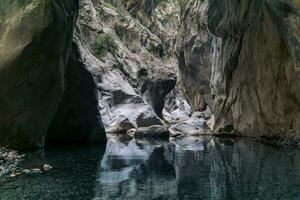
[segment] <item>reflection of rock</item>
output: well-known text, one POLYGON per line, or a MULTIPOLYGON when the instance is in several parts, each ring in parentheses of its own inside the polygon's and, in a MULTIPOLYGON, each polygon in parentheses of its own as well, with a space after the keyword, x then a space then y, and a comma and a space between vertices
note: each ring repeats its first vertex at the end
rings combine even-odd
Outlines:
POLYGON ((136 200, 141 199, 208 199, 214 200, 233 199, 275 199, 280 196, 284 199, 289 199, 290 195, 288 191, 299 191, 298 182, 300 179, 300 170, 298 166, 300 163, 300 155, 298 151, 292 154, 290 150, 278 150, 268 146, 263 146, 250 140, 246 140, 222 138, 214 138, 210 136, 204 137, 190 137, 168 143, 155 144, 147 143, 138 143, 133 139, 129 143, 125 144, 120 143, 116 138, 110 143, 111 147, 107 149, 106 154, 102 161, 96 187, 96 198, 103 199, 115 199, 119 198, 136 200))
POLYGON ((168 140, 169 138, 169 133, 168 129, 163 126, 158 125, 154 125, 154 126, 147 127, 143 127, 136 129, 134 134, 135 138, 140 139, 157 139, 168 140))
POLYGON ((116 137, 112 136, 108 141, 106 152, 101 162, 100 171, 98 175, 98 181, 96 187, 96 194, 95 199, 117 199, 117 198, 138 200, 139 199, 153 199, 165 197, 165 198, 174 196, 176 194, 175 175, 175 171, 172 165, 170 165, 169 161, 165 159, 164 152, 166 143, 157 144, 143 143, 136 142, 135 139, 126 144, 121 143, 116 137), (163 178, 168 177, 168 182, 163 178), (142 191, 138 189, 142 187, 142 191))

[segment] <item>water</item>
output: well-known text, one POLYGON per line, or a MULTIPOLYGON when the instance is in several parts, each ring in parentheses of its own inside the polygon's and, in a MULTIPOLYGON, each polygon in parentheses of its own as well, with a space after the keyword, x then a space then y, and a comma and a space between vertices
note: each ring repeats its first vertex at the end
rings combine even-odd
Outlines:
POLYGON ((111 136, 106 145, 101 145, 90 147, 56 147, 43 152, 31 153, 23 164, 26 167, 33 167, 46 162, 54 167, 53 171, 40 175, 27 175, 5 181, 0 181, 0 199, 27 199, 31 200, 38 199, 64 199, 125 200, 146 200, 150 199, 161 200, 186 200, 249 200, 287 200, 300 199, 300 150, 276 148, 270 146, 266 146, 247 139, 225 139, 208 137, 187 139, 171 143, 154 141, 138 141, 125 137, 115 137, 111 136))

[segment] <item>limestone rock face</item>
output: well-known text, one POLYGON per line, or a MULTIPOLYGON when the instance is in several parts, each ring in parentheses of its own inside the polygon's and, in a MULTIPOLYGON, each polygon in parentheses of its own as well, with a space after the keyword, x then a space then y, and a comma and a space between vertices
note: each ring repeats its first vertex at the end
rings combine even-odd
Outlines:
POLYGON ((138 13, 142 15, 145 14, 149 16, 150 14, 151 16, 152 11, 154 7, 153 7, 154 5, 153 0, 122 0, 122 2, 127 10, 132 13, 138 13))
POLYGON ((174 89, 177 81, 177 78, 175 74, 162 70, 155 72, 144 68, 138 71, 138 80, 140 87, 140 92, 144 98, 153 108, 156 114, 161 118, 162 118, 162 112, 165 105, 165 99, 169 92, 174 89))
POLYGON ((214 97, 213 109, 216 119, 215 129, 225 125, 232 125, 242 133, 248 135, 279 134, 283 135, 288 132, 293 132, 300 133, 300 75, 299 68, 300 64, 299 60, 300 52, 300 18, 299 14, 300 4, 297 0, 292 1, 284 0, 246 0, 241 2, 234 0, 211 0, 209 4, 208 19, 208 25, 209 29, 215 37, 213 44, 214 48, 213 59, 217 61, 212 65, 212 76, 211 80, 212 90, 212 94, 214 97))
MULTIPOLYGON (((98 92, 98 103, 100 112, 104 127, 106 131, 111 133, 122 132, 132 128, 146 127, 154 125, 163 125, 162 119, 163 119, 162 113, 167 96, 175 87, 177 79, 175 71, 176 65, 176 60, 172 55, 170 48, 173 36, 164 33, 164 28, 162 22, 163 15, 156 19, 155 26, 155 30, 143 23, 138 16, 133 15, 129 8, 123 5, 121 1, 100 1, 82 0, 81 3, 76 31, 75 43, 78 45, 86 69, 91 73, 96 84, 98 92), (100 56, 95 51, 95 43, 104 37, 110 38, 108 46, 115 46, 115 52, 108 51, 104 55, 100 56)), ((138 3, 138 1, 128 1, 128 3, 138 3)), ((152 17, 143 16, 148 19, 152 17)), ((143 0, 142 4, 147 3, 143 0)))
POLYGON ((223 127, 231 125, 241 133, 245 135, 255 136, 271 134, 284 136, 300 132, 300 92, 299 66, 300 44, 300 20, 299 13, 300 5, 299 1, 277 0, 248 0, 244 1, 230 0, 191 0, 186 2, 177 39, 177 51, 179 58, 179 67, 183 91, 194 111, 201 110, 207 103, 211 108, 215 118, 212 128, 216 131, 223 127))
POLYGON ((192 0, 185 3, 185 9, 183 9, 180 28, 179 27, 177 38, 177 48, 179 72, 182 80, 180 81, 184 95, 194 111, 201 111, 206 109, 206 104, 211 104, 212 100, 210 92, 211 59, 211 44, 212 38, 207 29, 207 22, 208 0, 192 0))
POLYGON ((13 148, 20 148, 39 147, 43 146, 46 134, 50 124, 55 114, 64 90, 64 76, 67 64, 68 56, 72 38, 73 29, 76 18, 78 7, 78 1, 74 0, 4 0, 0 6, 0 141, 1 145, 7 145, 13 148))

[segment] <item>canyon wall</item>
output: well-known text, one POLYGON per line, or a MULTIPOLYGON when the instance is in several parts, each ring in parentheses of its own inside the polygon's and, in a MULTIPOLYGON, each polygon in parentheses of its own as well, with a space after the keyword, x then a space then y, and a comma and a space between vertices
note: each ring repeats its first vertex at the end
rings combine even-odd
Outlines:
MULTIPOLYGON (((0 144, 12 148, 22 149, 25 148, 35 148, 44 146, 44 142, 51 124, 58 111, 59 105, 63 96, 67 96, 70 88, 69 81, 65 79, 73 69, 67 69, 73 35, 73 31, 77 17, 78 9, 78 1, 70 0, 21 0, 6 0, 0 4, 0 144)), ((74 113, 68 112, 68 118, 72 118, 74 113)), ((57 137, 58 141, 66 136, 61 135, 57 137)), ((104 134, 103 128, 98 134, 104 134)), ((84 99, 77 101, 83 103, 84 99)), ((66 106, 71 102, 66 102, 66 106)), ((77 137, 76 134, 71 137, 77 137)))
POLYGON ((214 130, 218 131, 224 127, 233 127, 242 134, 250 136, 271 135, 283 136, 296 135, 300 132, 300 91, 299 77, 300 19, 299 14, 300 2, 296 0, 292 1, 266 0, 248 0, 244 1, 230 0, 215 0, 205 1, 195 0, 189 2, 182 17, 181 32, 179 32, 179 61, 180 71, 186 88, 196 88, 185 93, 193 104, 203 105, 201 101, 193 100, 197 94, 205 96, 210 89, 211 99, 204 102, 212 108, 215 118, 214 130), (201 50, 200 56, 194 57, 197 47, 201 50), (210 80, 209 84, 199 82, 204 80, 210 80), (199 16, 197 20, 193 20, 195 16, 199 16), (206 90, 200 91, 204 85, 206 90), (186 21, 191 22, 188 27, 186 21), (195 11, 197 5, 199 9, 195 11))

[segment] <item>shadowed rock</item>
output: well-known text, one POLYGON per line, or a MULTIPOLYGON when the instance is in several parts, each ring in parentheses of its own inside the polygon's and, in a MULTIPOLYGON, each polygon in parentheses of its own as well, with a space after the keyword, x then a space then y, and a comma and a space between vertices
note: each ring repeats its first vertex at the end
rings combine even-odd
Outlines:
POLYGON ((76 43, 74 41, 72 47, 66 73, 66 88, 59 107, 55 117, 51 124, 47 137, 49 142, 97 142, 105 140, 105 132, 102 123, 98 105, 98 95, 97 88, 92 75, 87 69, 85 65, 83 64, 80 52, 76 43))
POLYGON ((0 6, 0 114, 0 143, 11 148, 29 148, 42 147, 44 144, 45 137, 50 124, 56 112, 62 95, 64 91, 64 75, 73 33, 73 29, 77 14, 78 6, 78 0, 38 0, 34 1, 14 0, 4 0, 0 6))

